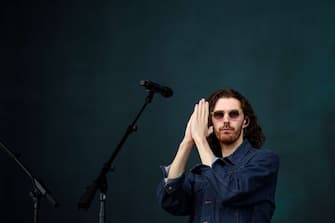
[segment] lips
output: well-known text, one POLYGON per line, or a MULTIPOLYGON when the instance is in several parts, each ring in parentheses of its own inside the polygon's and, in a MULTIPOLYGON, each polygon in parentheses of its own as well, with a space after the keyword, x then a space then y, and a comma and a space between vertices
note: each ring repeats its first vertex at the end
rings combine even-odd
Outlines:
POLYGON ((221 131, 230 130, 234 130, 234 128, 220 128, 219 130, 221 131))
POLYGON ((220 129, 220 131, 225 132, 230 131, 228 132, 235 130, 232 128, 224 128, 220 129))

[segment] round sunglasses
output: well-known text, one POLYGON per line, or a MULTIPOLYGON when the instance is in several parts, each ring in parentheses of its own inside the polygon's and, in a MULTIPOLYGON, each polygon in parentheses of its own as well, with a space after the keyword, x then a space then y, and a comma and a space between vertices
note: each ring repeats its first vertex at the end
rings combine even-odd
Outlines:
POLYGON ((232 110, 227 112, 223 111, 224 110, 217 110, 219 111, 215 111, 211 112, 212 117, 217 120, 220 120, 224 118, 226 112, 228 114, 228 119, 231 120, 235 120, 239 118, 239 117, 242 113, 238 110, 232 110))

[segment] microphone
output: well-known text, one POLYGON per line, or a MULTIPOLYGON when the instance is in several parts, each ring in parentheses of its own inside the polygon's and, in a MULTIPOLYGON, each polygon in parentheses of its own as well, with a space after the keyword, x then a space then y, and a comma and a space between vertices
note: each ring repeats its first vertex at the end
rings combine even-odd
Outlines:
POLYGON ((164 86, 162 86, 149 80, 141 80, 140 83, 140 85, 144 86, 146 89, 154 92, 159 93, 164 97, 171 97, 173 94, 173 92, 171 88, 164 86))

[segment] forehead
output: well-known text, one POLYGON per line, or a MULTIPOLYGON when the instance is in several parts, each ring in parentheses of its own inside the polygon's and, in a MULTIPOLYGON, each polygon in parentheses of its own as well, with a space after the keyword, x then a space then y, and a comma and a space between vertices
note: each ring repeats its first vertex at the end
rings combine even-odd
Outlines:
POLYGON ((239 101, 240 100, 238 100, 234 98, 219 98, 214 107, 213 111, 222 110, 239 110, 241 109, 241 105, 239 101))

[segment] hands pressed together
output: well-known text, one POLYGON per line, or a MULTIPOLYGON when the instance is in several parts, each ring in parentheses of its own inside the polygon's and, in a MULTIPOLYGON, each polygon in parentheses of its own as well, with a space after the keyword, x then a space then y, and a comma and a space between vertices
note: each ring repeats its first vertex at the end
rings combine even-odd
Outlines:
POLYGON ((200 140, 205 140, 208 135, 213 131, 213 127, 208 128, 209 107, 208 103, 205 99, 201 99, 198 104, 195 105, 194 110, 188 122, 185 133, 184 141, 195 143, 200 140))
POLYGON ((170 169, 168 174, 168 178, 174 178, 180 175, 185 170, 185 166, 190 154, 194 144, 195 144, 200 157, 201 161, 204 165, 211 166, 214 156, 207 141, 207 136, 213 131, 212 127, 208 128, 209 107, 208 103, 205 99, 201 99, 198 104, 195 105, 194 110, 187 124, 185 132, 184 138, 179 146, 178 150, 174 159, 170 166, 170 169))
POLYGON ((193 145, 195 144, 203 164, 210 166, 214 157, 214 156, 207 141, 207 136, 213 131, 213 127, 208 128, 209 106, 208 102, 204 99, 201 99, 198 104, 195 105, 194 110, 189 120, 186 128, 185 135, 183 142, 185 142, 189 145, 193 145))

